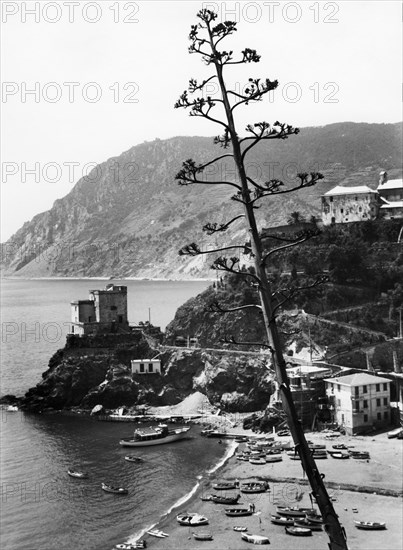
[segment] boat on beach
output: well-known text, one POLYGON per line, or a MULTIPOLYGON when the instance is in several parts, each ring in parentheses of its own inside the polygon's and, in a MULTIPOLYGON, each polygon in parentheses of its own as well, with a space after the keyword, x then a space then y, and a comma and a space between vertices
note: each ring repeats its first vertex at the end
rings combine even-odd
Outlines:
POLYGON ((312 530, 308 528, 300 527, 290 527, 286 526, 285 529, 286 533, 291 535, 298 536, 311 536, 312 534, 312 530))
POLYGON ((204 525, 208 524, 208 520, 209 519, 204 516, 197 513, 185 513, 177 515, 177 521, 180 525, 187 526, 193 526, 204 525))
POLYGON ((268 489, 268 484, 265 482, 253 482, 249 483, 245 483, 241 484, 240 489, 241 493, 262 493, 267 491, 268 489))
POLYGON ((213 540, 213 536, 212 533, 201 532, 199 533, 193 533, 193 536, 195 540, 204 541, 209 541, 213 540))
POLYGON ((310 508, 288 507, 281 506, 277 506, 277 514, 281 516, 292 517, 299 517, 304 518, 308 513, 314 511, 310 508))
POLYGON ((82 479, 88 478, 88 474, 85 472, 69 469, 67 472, 70 477, 82 479))
POLYGON ((218 504, 225 504, 229 505, 233 504, 237 504, 238 501, 241 495, 239 494, 231 496, 216 495, 212 494, 210 500, 218 504))
POLYGON ((155 530, 151 530, 147 531, 147 535, 148 534, 155 537, 160 538, 164 538, 169 536, 170 535, 160 530, 153 529, 155 530))
POLYGON ((128 490, 125 488, 120 487, 116 487, 102 483, 101 488, 106 492, 115 494, 126 495, 128 494, 128 490))
POLYGON ((270 544, 270 541, 268 537, 260 535, 256 535, 245 533, 241 533, 241 537, 244 541, 255 544, 259 545, 266 544, 270 544))
POLYGON ((386 523, 384 522, 372 522, 358 521, 354 521, 355 526, 359 529, 370 530, 382 530, 386 529, 386 523))
POLYGON ((240 483, 234 482, 221 482, 217 483, 213 483, 212 485, 213 489, 218 490, 229 490, 236 489, 239 484, 240 483))
POLYGON ((277 455, 273 454, 275 455, 266 455, 266 463, 273 463, 282 461, 283 459, 281 455, 277 455))
POLYGON ((294 524, 294 519, 290 517, 288 517, 277 515, 271 515, 271 523, 275 524, 276 525, 281 525, 285 526, 288 525, 293 526, 294 524))
POLYGON ((294 526, 297 527, 309 528, 313 531, 322 531, 322 523, 316 523, 311 521, 306 518, 302 518, 304 519, 296 519, 294 522, 294 526))
POLYGON ((119 445, 126 447, 140 447, 158 445, 174 442, 184 438, 192 427, 184 427, 170 430, 166 424, 161 424, 156 427, 141 429, 137 429, 134 433, 134 437, 120 440, 119 445))
POLYGON ((251 507, 247 508, 237 508, 225 509, 225 514, 229 517, 234 517, 249 516, 253 514, 251 507))

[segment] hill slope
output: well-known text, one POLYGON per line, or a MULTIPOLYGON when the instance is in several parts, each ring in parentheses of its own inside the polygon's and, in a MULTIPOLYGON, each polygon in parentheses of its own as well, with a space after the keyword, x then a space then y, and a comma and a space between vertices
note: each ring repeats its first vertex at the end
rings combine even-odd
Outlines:
MULTIPOLYGON (((239 204, 229 200, 232 188, 225 186, 178 186, 174 178, 185 159, 192 158, 198 162, 207 161, 222 153, 209 138, 195 137, 176 137, 169 139, 143 143, 97 166, 87 177, 80 179, 69 194, 55 202, 51 210, 37 215, 28 222, 3 245, 1 274, 26 277, 47 276, 85 276, 186 278, 212 275, 204 258, 178 258, 177 250, 186 243, 195 241, 205 246, 214 246, 214 237, 207 238, 200 229, 208 221, 224 221, 239 213, 239 204)), ((276 177, 291 185, 295 174, 300 171, 320 170, 327 178, 318 186, 267 201, 257 213, 264 227, 283 224, 291 212, 298 211, 308 216, 320 214, 320 196, 336 184, 376 186, 380 169, 386 169, 392 176, 400 167, 402 124, 339 123, 326 126, 303 129, 300 134, 284 141, 273 141, 266 147, 257 147, 249 153, 248 166, 251 176, 262 181, 276 177)), ((233 174, 233 166, 223 160, 209 176, 230 179, 233 174)), ((227 245, 237 239, 246 240, 241 220, 227 239, 227 245)))

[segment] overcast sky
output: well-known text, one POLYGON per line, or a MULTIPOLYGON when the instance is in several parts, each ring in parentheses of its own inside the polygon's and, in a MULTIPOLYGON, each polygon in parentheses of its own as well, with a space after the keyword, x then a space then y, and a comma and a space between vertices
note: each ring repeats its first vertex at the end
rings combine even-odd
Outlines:
POLYGON ((190 25, 196 22, 195 14, 203 6, 216 7, 220 19, 238 21, 238 31, 226 45, 235 51, 248 47, 257 49, 262 58, 260 63, 240 68, 236 66, 228 73, 228 82, 240 89, 249 75, 279 80, 280 85, 274 96, 241 112, 238 121, 240 130, 249 122, 279 120, 298 126, 318 126, 341 121, 372 122, 396 122, 402 119, 401 3, 388 1, 300 2, 213 2, 158 1, 136 2, 114 1, 6 2, 2 1, 2 211, 1 242, 7 240, 24 222, 52 206, 54 200, 65 195, 92 166, 145 141, 179 135, 214 135, 218 133, 214 125, 198 118, 189 118, 185 110, 174 110, 172 106, 191 78, 209 75, 198 55, 189 55, 187 50, 190 25))

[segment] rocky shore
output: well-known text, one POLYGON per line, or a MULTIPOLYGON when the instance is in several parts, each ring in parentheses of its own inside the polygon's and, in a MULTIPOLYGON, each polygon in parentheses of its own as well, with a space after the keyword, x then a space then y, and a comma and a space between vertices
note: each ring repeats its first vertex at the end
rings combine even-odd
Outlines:
POLYGON ((18 404, 22 409, 34 412, 47 412, 64 410, 88 412, 96 406, 110 411, 124 406, 129 412, 139 407, 150 406, 169 406, 176 405, 195 392, 203 393, 211 404, 225 411, 251 412, 257 410, 265 410, 274 390, 274 372, 270 370, 269 359, 264 355, 214 350, 163 347, 154 339, 140 332, 128 334, 112 334, 95 337, 77 337, 69 334, 65 347, 57 351, 50 360, 47 371, 42 374, 42 380, 23 397, 6 396, 0 401, 4 404, 18 404), (131 374, 131 360, 156 357, 161 360, 162 374, 131 374))

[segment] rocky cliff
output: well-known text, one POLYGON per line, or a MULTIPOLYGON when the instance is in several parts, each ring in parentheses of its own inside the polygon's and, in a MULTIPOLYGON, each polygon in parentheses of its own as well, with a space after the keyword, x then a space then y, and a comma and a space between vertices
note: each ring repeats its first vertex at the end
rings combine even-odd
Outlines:
POLYGON ((58 410, 75 407, 91 410, 96 404, 112 409, 122 406, 133 407, 146 404, 155 406, 176 404, 195 391, 205 394, 211 403, 225 410, 245 412, 259 410, 266 407, 273 392, 273 374, 267 357, 233 352, 208 351, 185 349, 173 350, 153 349, 142 334, 121 337, 77 339, 73 338, 68 339, 67 345, 51 358, 48 370, 42 375, 43 379, 36 387, 30 389, 20 403, 24 409, 38 412, 50 409, 58 410), (130 359, 155 356, 160 353, 163 375, 131 375, 130 359))
MULTIPOLYGON (((200 258, 179 258, 177 252, 184 245, 193 241, 207 247, 215 247, 215 237, 206 237, 200 228, 208 222, 225 222, 238 213, 240 205, 230 199, 233 189, 222 185, 214 187, 204 185, 180 187, 174 179, 184 160, 191 158, 200 163, 211 160, 221 153, 210 138, 192 137, 177 137, 169 139, 143 143, 95 167, 91 173, 80 179, 68 195, 56 201, 49 211, 39 214, 28 222, 3 245, 1 269, 3 274, 22 277, 81 276, 189 278, 211 276, 210 262, 200 258)), ((300 192, 283 195, 267 201, 256 213, 263 228, 284 224, 292 211, 297 211, 309 217, 320 213, 320 196, 336 184, 377 186, 379 169, 387 169, 391 178, 394 173, 393 169, 400 167, 401 124, 369 124, 339 123, 321 127, 302 129, 300 134, 289 139, 270 142, 270 146, 255 147, 249 153, 247 167, 255 181, 266 181, 273 178, 281 179, 286 186, 294 185, 296 172, 322 171, 326 178, 318 185, 300 192)), ((229 180, 234 178, 234 166, 226 159, 211 167, 208 177, 229 180)), ((231 228, 231 235, 225 235, 227 245, 246 241, 243 220, 238 220, 231 228)))

